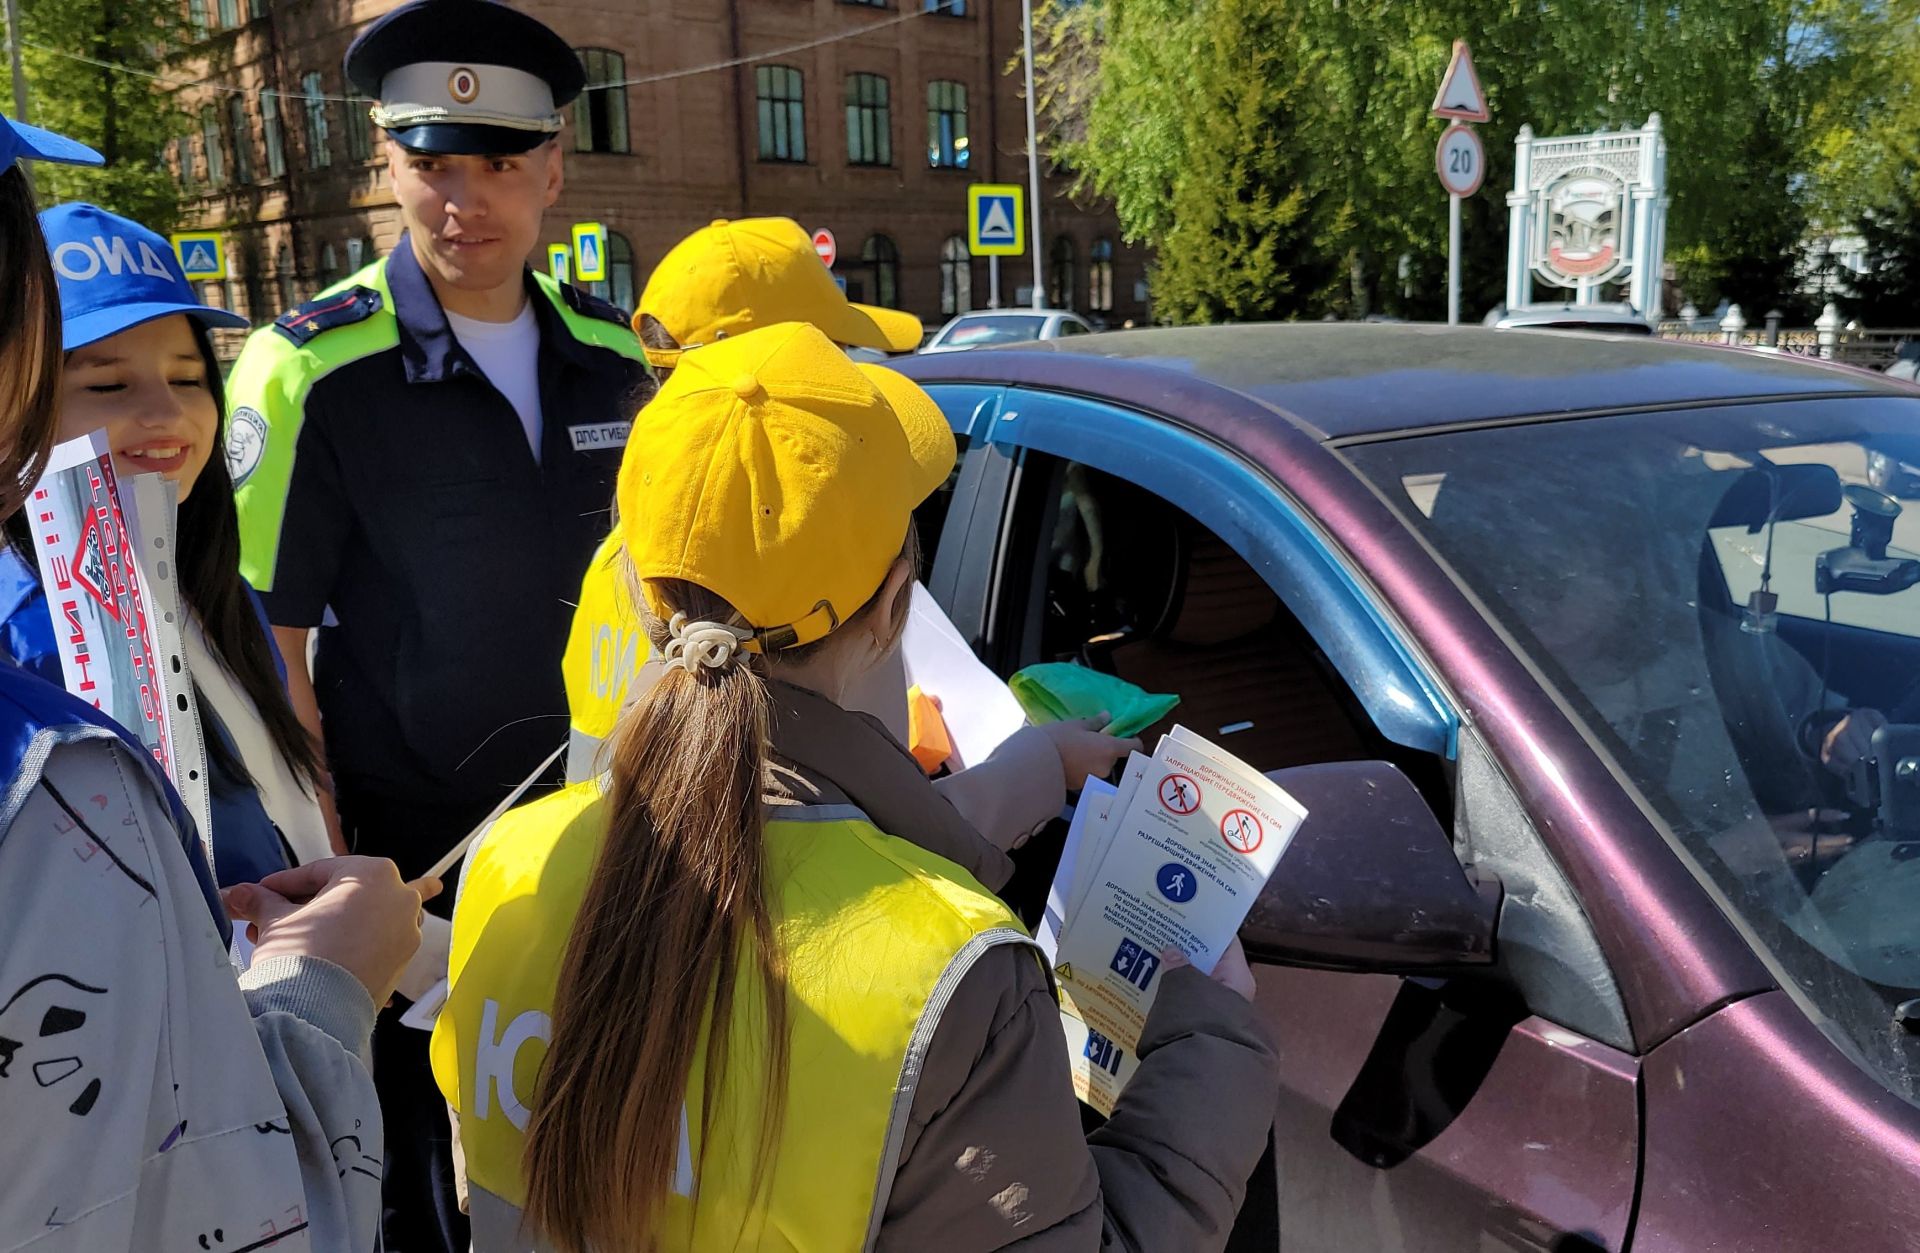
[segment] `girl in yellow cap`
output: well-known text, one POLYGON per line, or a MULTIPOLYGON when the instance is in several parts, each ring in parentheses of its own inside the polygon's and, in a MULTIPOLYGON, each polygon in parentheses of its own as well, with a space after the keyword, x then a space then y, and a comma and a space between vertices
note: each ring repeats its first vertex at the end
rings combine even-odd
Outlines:
POLYGON ((1105 1128, 1083 1135, 1049 971, 1026 932, 981 880, 1003 872, 1005 858, 936 794, 917 765, 877 721, 845 710, 842 697, 898 646, 916 554, 911 511, 944 480, 955 456, 951 433, 931 399, 897 373, 853 365, 818 329, 786 323, 689 353, 635 424, 619 483, 620 530, 664 676, 621 716, 608 775, 506 816, 471 855, 455 919, 450 994, 432 1041, 436 1076, 460 1120, 477 1250, 721 1249, 1220 1249, 1266 1138, 1278 1061, 1251 1008, 1252 982, 1236 943, 1211 978, 1171 962, 1141 1041, 1138 1071, 1105 1128))

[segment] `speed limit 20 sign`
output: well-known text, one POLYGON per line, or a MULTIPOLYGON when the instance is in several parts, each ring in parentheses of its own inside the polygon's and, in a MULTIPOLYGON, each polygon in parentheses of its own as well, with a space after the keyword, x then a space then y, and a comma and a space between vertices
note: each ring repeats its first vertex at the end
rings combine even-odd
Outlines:
POLYGON ((1485 155, 1480 139, 1470 126, 1456 122, 1442 133, 1436 152, 1436 166, 1440 181, 1450 194, 1463 197, 1471 196, 1480 189, 1484 175, 1485 155))

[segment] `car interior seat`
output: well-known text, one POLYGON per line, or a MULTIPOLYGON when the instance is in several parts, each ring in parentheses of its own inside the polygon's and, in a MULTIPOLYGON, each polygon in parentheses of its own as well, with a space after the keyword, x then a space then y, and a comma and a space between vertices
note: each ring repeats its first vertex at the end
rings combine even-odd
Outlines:
POLYGON ((1175 539, 1162 560, 1117 563, 1112 575, 1123 598, 1136 606, 1160 605, 1136 619, 1134 629, 1087 642, 1085 661, 1152 692, 1176 694, 1182 702, 1170 716, 1143 734, 1148 748, 1177 722, 1210 739, 1259 770, 1368 756, 1367 738, 1316 646, 1259 573, 1227 544, 1191 518, 1168 507, 1175 539))

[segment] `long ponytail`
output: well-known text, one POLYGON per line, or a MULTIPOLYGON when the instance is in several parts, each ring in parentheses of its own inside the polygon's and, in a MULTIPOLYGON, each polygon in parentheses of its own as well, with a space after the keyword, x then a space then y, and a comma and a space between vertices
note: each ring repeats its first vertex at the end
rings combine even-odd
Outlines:
MULTIPOLYGON (((763 799, 769 774, 771 701, 765 657, 742 652, 721 668, 670 669, 623 717, 615 734, 608 798, 609 830, 569 938, 554 1003, 552 1038, 535 1093, 525 1147, 527 1226, 562 1253, 653 1248, 679 1151, 682 1107, 694 1118, 688 1087, 700 1022, 709 1022, 699 1113, 701 1155, 715 1147, 710 1131, 729 1084, 729 1030, 738 997, 758 990, 767 1056, 760 1082, 762 1120, 750 1178, 757 1197, 781 1135, 790 1036, 782 958, 775 936, 764 857, 763 799)), ((734 606, 690 582, 662 581, 655 585, 667 609, 696 621, 745 624, 734 606)), ((779 655, 799 663, 853 634, 880 604, 877 593, 830 636, 779 655)), ((917 533, 910 523, 899 558, 913 572, 921 560, 917 533)), ((656 657, 666 655, 668 629, 651 614, 644 615, 656 657)), ((892 603, 896 634, 904 628, 912 588, 908 580, 892 603)), ((697 1159, 692 1200, 700 1198, 697 1159)))
MULTIPOLYGON (((721 668, 671 669, 625 714, 616 733, 608 796, 609 830, 568 943, 555 1001, 552 1041, 541 1074, 526 1143, 528 1226, 564 1253, 653 1247, 677 1162, 683 1105, 689 1119, 698 1118, 703 1152, 729 1079, 729 1028, 738 997, 759 995, 768 1044, 763 1125, 754 1175, 758 1186, 779 1135, 787 1068, 787 1002, 765 878, 762 800, 768 765, 770 702, 762 657, 741 653, 721 668), (701 1021, 709 1022, 699 1109, 687 1090, 701 1021)), ((740 622, 735 609, 692 583, 662 584, 662 599, 697 621, 740 622)), ((656 656, 665 652, 666 631, 648 616, 656 656)))

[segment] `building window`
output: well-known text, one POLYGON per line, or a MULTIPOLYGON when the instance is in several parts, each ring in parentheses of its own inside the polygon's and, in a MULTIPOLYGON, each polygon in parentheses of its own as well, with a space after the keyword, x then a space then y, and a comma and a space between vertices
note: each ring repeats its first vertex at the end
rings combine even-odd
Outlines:
POLYGON ((583 152, 629 153, 628 98, 623 54, 605 49, 588 48, 577 50, 589 85, 574 105, 576 149, 583 152))
POLYGON ((896 244, 887 235, 877 234, 866 239, 861 251, 861 262, 871 272, 873 283, 873 300, 879 305, 890 308, 899 308, 897 287, 899 254, 896 244))
POLYGON ((1113 244, 1110 238, 1100 237, 1093 242, 1090 252, 1089 294, 1088 307, 1090 311, 1104 313, 1111 312, 1113 308, 1113 244))
POLYGON ((941 13, 958 17, 965 17, 967 10, 967 0, 923 0, 923 10, 928 13, 941 13))
POLYGON ((617 232, 609 231, 607 239, 607 279, 584 285, 595 295, 612 303, 623 311, 630 313, 636 308, 635 273, 633 249, 628 238, 617 232))
POLYGON ((310 164, 317 168, 331 166, 330 134, 324 86, 319 72, 310 72, 303 77, 301 82, 306 118, 307 142, 310 164))
POLYGON ((845 106, 849 164, 857 165, 888 166, 892 164, 890 100, 888 79, 880 75, 856 72, 846 77, 845 106))
POLYGON ((763 161, 805 162, 806 158, 803 76, 798 69, 785 66, 759 66, 755 71, 758 111, 758 156, 763 161))
POLYGON ((251 130, 248 121, 245 96, 233 95, 228 100, 228 129, 232 141, 234 178, 237 184, 245 185, 253 181, 251 130))
POLYGON ((1049 251, 1048 300, 1051 306, 1058 309, 1071 309, 1076 291, 1076 251, 1072 238, 1057 235, 1049 251))
POLYGON ((967 89, 963 83, 936 79, 928 84, 928 157, 930 166, 937 168, 967 169, 969 165, 969 150, 967 108, 967 89))
POLYGON ((956 235, 950 237, 943 243, 941 251, 941 313, 949 316, 969 311, 973 308, 971 294, 971 257, 966 238, 956 235))
POLYGON ((208 33, 206 0, 189 0, 188 7, 189 24, 193 37, 197 40, 204 39, 208 33))
POLYGON ((210 187, 219 188, 225 184, 225 162, 217 110, 209 104, 200 110, 201 137, 206 163, 207 181, 210 187))
POLYGON ((261 91, 260 112, 266 155, 267 178, 278 179, 285 175, 286 167, 284 135, 279 108, 280 99, 278 91, 271 89, 261 91))
POLYGON ((355 95, 349 95, 346 105, 345 130, 350 161, 365 162, 372 157, 372 127, 369 111, 373 103, 370 99, 355 95))
POLYGON ((868 7, 883 8, 887 7, 887 0, 840 0, 841 3, 868 7))
POLYGON ((250 5, 251 18, 257 20, 265 18, 268 14, 268 7, 270 0, 251 0, 250 5))
POLYGON ((296 307, 295 274, 291 250, 283 245, 277 251, 275 257, 275 276, 278 300, 283 311, 290 310, 296 307))
POLYGON ((240 0, 218 0, 217 7, 218 22, 221 29, 231 29, 242 25, 240 0))
POLYGON ((334 244, 329 242, 322 245, 319 262, 319 281, 322 288, 329 287, 340 278, 337 254, 334 244))

